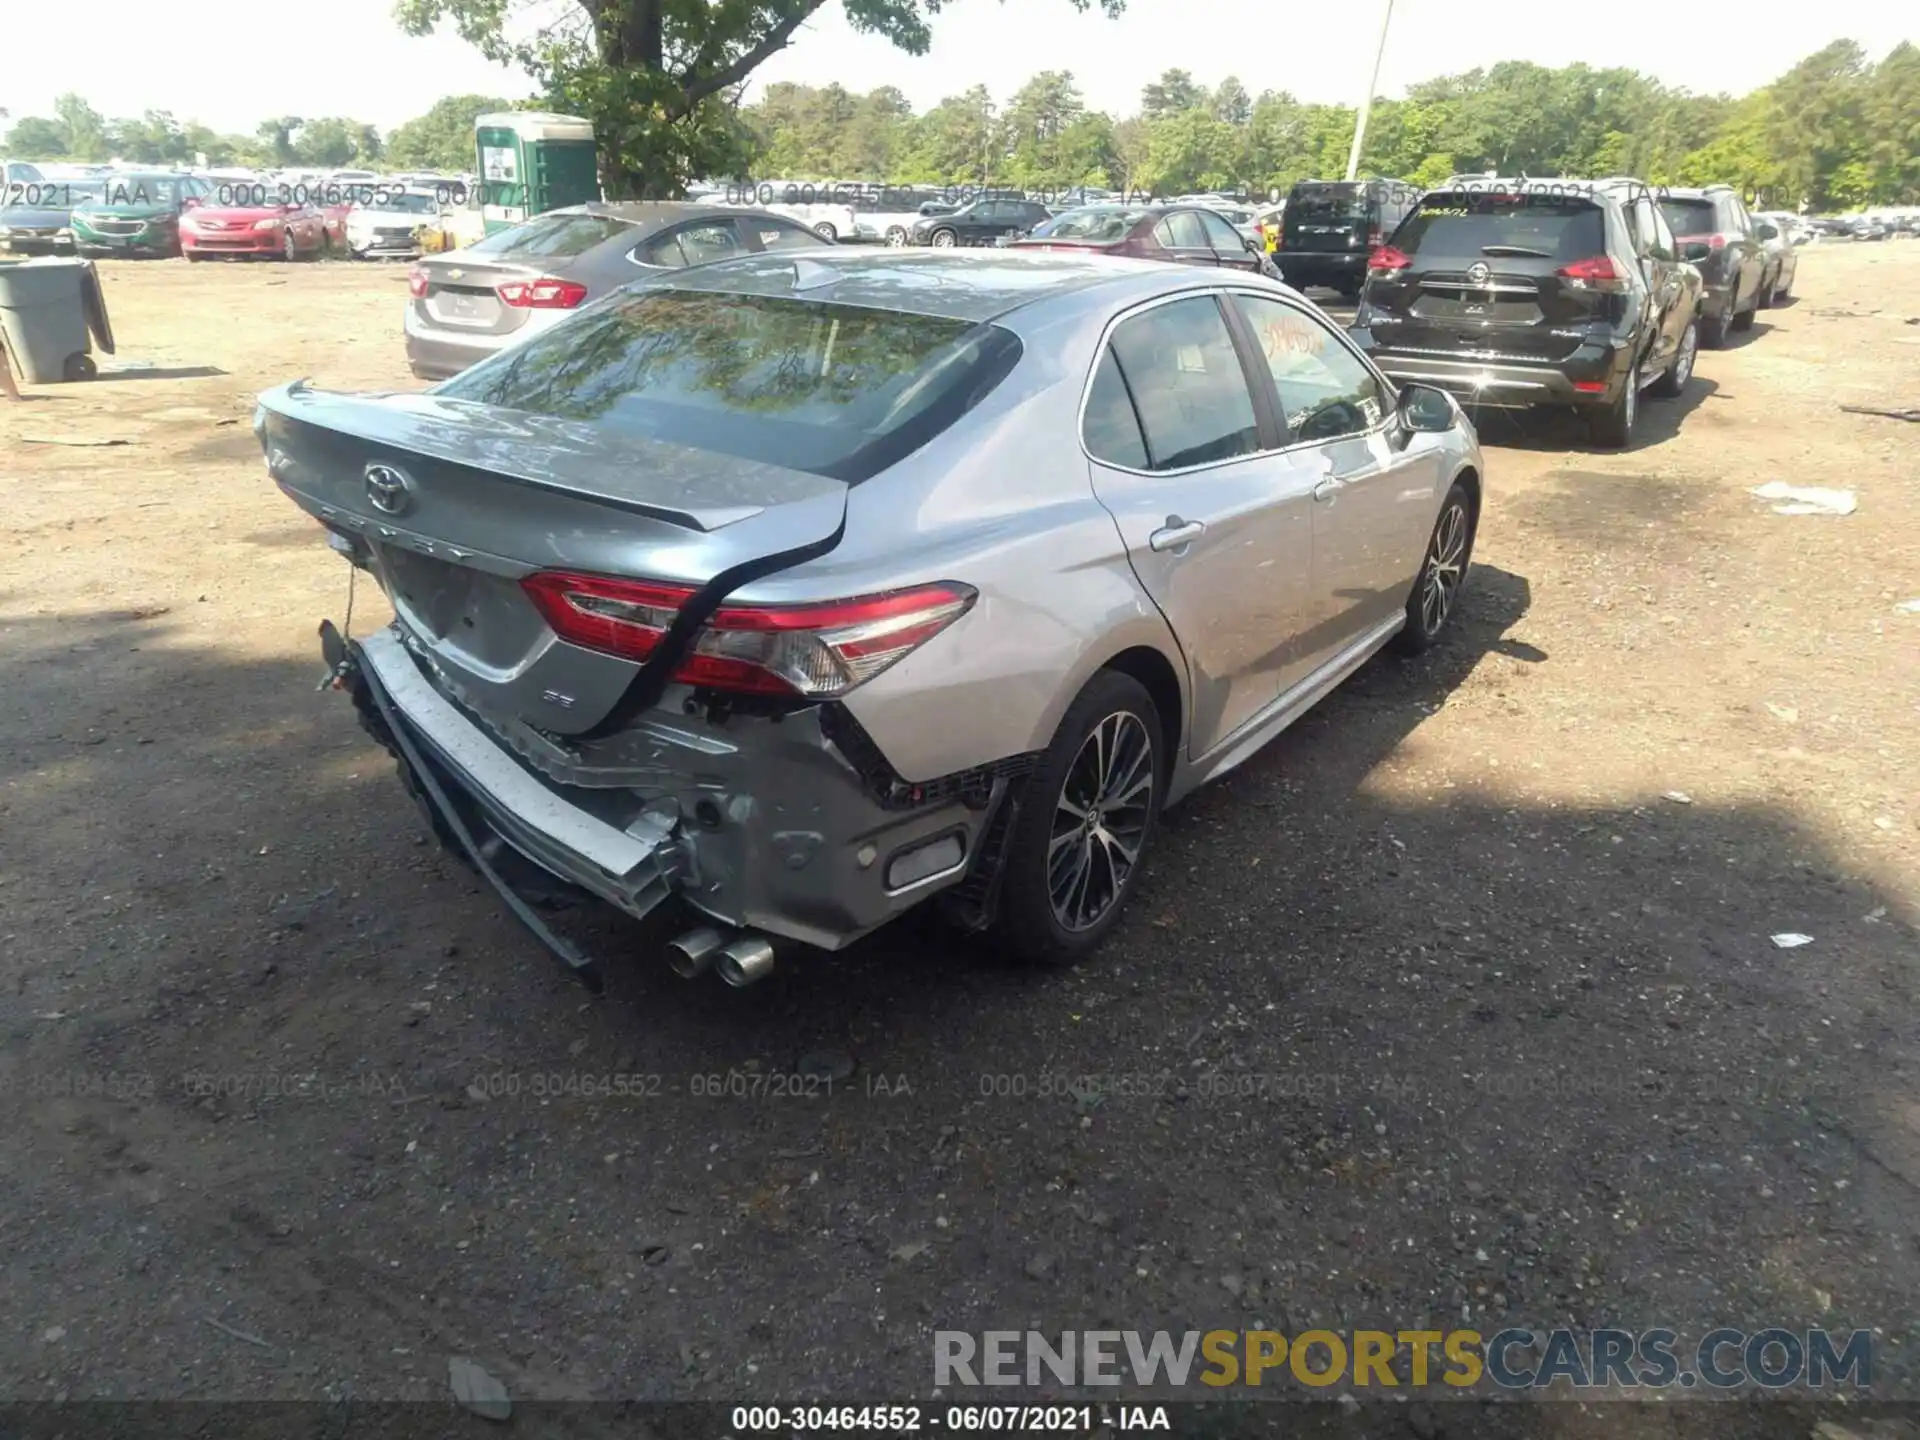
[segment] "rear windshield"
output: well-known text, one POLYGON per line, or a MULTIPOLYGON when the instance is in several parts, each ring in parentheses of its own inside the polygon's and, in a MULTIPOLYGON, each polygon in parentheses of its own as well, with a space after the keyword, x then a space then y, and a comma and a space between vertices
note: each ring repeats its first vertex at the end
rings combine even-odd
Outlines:
POLYGON ((572 258, 632 228, 629 222, 608 216, 574 213, 541 216, 508 230, 496 233, 467 247, 467 253, 503 258, 513 257, 572 258))
POLYGON ((1096 243, 1113 243, 1124 239, 1139 222, 1155 212, 1142 208, 1106 208, 1102 207, 1069 211, 1035 228, 1028 238, 1039 239, 1077 240, 1096 243))
POLYGON ((1389 243, 1406 254, 1453 257, 1501 256, 1572 261, 1606 252, 1605 215, 1594 202, 1578 195, 1532 193, 1520 194, 1437 192, 1423 196, 1414 212, 1399 227, 1389 243))
POLYGON ((1368 217, 1367 186, 1342 184, 1331 186, 1295 187, 1289 195, 1285 213, 1287 223, 1327 224, 1363 220, 1368 217))
POLYGON ((809 472, 852 483, 866 479, 923 445, 973 407, 1009 372, 1021 353, 1018 338, 997 326, 807 300, 648 288, 621 291, 570 320, 482 362, 436 388, 439 395, 565 419, 594 422, 615 431, 809 472))
POLYGON ((1658 206, 1678 240, 1713 234, 1716 228, 1713 202, 1709 199, 1662 199, 1658 206))

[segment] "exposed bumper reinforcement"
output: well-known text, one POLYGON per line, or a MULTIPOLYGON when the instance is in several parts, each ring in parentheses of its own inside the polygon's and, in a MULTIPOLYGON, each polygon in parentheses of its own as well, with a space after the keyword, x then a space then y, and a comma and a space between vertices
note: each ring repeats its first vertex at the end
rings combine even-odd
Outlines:
POLYGON ((360 642, 344 641, 351 665, 343 683, 364 689, 421 793, 478 871, 491 883, 518 919, 585 983, 597 992, 603 983, 595 961, 543 922, 526 899, 496 867, 442 781, 443 776, 457 784, 490 830, 536 865, 635 914, 643 914, 670 894, 670 876, 677 853, 668 827, 645 834, 623 832, 565 802, 525 773, 423 678, 396 638, 383 633, 360 642))

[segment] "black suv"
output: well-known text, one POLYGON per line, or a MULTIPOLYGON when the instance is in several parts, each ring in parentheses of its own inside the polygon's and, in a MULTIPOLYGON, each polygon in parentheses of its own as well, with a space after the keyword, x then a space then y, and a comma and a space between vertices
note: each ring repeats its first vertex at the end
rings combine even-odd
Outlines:
POLYGON ((1657 192, 1660 211, 1678 239, 1682 257, 1698 267, 1705 285, 1700 341, 1711 349, 1725 345, 1728 332, 1748 330, 1763 299, 1762 286, 1767 262, 1766 249, 1754 221, 1737 192, 1724 185, 1695 190, 1662 188, 1657 192))
POLYGON ((1615 447, 1629 444, 1643 388, 1659 396, 1678 395, 1692 375, 1698 342, 1699 274, 1679 258, 1677 243, 1645 184, 1629 178, 1587 181, 1458 178, 1422 197, 1416 209, 1370 260, 1368 280, 1351 330, 1355 339, 1392 378, 1438 386, 1481 405, 1512 409, 1542 404, 1585 407, 1595 441, 1615 447))
POLYGON ((910 232, 911 244, 940 247, 992 245, 1002 237, 1017 237, 1053 217, 1044 205, 1017 197, 981 197, 948 213, 928 216, 915 224, 910 232))
POLYGON ((1290 189, 1281 223, 1279 243, 1274 258, 1287 284, 1302 291, 1313 284, 1333 288, 1350 300, 1358 295, 1366 279, 1368 257, 1418 204, 1420 189, 1400 180, 1373 179, 1364 181, 1301 181, 1290 189))

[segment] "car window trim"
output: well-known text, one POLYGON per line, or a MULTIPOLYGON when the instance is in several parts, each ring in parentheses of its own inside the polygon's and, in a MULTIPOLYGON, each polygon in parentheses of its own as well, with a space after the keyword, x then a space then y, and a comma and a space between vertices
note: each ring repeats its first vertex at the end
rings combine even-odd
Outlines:
MULTIPOLYGON (((1375 425, 1328 439, 1290 441, 1277 447, 1273 453, 1285 453, 1312 446, 1321 446, 1345 440, 1369 438, 1387 431, 1394 422, 1400 388, 1354 343, 1343 327, 1314 315, 1285 294, 1240 285, 1222 288, 1225 295, 1243 294, 1279 303, 1326 329, 1341 345, 1379 383, 1383 398, 1382 417, 1375 425)), ((1253 355, 1270 391, 1274 413, 1281 418, 1280 432, 1288 434, 1277 388, 1264 354, 1252 339, 1251 326, 1246 327, 1253 355)), ((1233 319, 1246 326, 1245 317, 1229 306, 1233 319)))
MULTIPOLYGON (((1250 372, 1243 320, 1224 303, 1227 286, 1193 286, 1142 301, 1111 317, 1103 328, 1084 379, 1076 416, 1076 440, 1085 459, 1114 472, 1154 479, 1177 477, 1244 463, 1289 448, 1268 443, 1284 430, 1275 424, 1277 397, 1264 394, 1250 372), (1114 333, 1122 323, 1159 307, 1199 297, 1211 298, 1228 332, 1254 411, 1257 431, 1263 446, 1253 452, 1168 470, 1144 470, 1095 457, 1086 444, 1085 419, 1101 355, 1109 348, 1114 333)), ((1254 354, 1268 391, 1272 390, 1271 374, 1256 347, 1254 354)), ((1143 446, 1151 459, 1151 446, 1135 406, 1136 420, 1140 425, 1143 446)), ((1120 364, 1122 378, 1132 404, 1132 384, 1120 364)))

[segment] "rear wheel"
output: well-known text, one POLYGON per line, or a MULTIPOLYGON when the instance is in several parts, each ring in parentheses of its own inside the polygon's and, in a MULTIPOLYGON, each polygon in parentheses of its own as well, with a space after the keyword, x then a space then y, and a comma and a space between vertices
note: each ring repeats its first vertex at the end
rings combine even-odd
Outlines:
POLYGON ((1759 296, 1757 291, 1751 308, 1743 312, 1737 309, 1737 289, 1735 307, 1730 315, 1728 325, 1729 331, 1744 332, 1752 329, 1759 305, 1759 296))
POLYGON ((1590 433, 1595 443, 1608 448, 1625 448, 1630 444, 1637 413, 1640 370, 1637 362, 1630 370, 1623 383, 1621 393, 1611 402, 1592 411, 1589 421, 1590 433))
POLYGON ((1731 315, 1732 300, 1730 296, 1727 312, 1717 317, 1702 313, 1699 320, 1701 345, 1709 349, 1720 349, 1726 345, 1731 315))
POLYGON ((1008 844, 996 930, 1006 947, 1025 961, 1050 965, 1071 964, 1095 949, 1115 924, 1144 861, 1157 826, 1169 764, 1158 710, 1144 687, 1130 676, 1105 670, 1093 677, 1067 710, 1051 744, 1021 792, 1022 807, 1008 844))
POLYGON ((1761 285, 1756 297, 1756 310, 1760 308, 1770 308, 1773 303, 1777 276, 1769 275, 1763 275, 1761 285))
POLYGON ((1699 338, 1698 321, 1689 321, 1679 343, 1673 363, 1650 390, 1658 398, 1673 398, 1679 395, 1691 379, 1696 361, 1699 338))
POLYGON ((906 246, 908 242, 908 234, 905 228, 896 225, 888 228, 885 235, 886 244, 893 248, 901 248, 906 246))
POLYGON ((1475 534, 1475 513, 1471 496, 1464 484, 1453 484, 1437 517, 1423 563, 1406 604, 1406 623, 1394 638, 1394 647, 1407 656, 1422 653, 1434 644, 1452 615, 1468 573, 1475 534))
POLYGON ((90 355, 83 353, 76 353, 67 357, 63 367, 63 378, 69 382, 89 381, 97 377, 97 367, 90 355))
POLYGON ((828 243, 836 243, 838 239, 838 230, 831 222, 822 222, 814 227, 815 234, 828 243))

